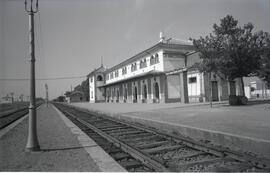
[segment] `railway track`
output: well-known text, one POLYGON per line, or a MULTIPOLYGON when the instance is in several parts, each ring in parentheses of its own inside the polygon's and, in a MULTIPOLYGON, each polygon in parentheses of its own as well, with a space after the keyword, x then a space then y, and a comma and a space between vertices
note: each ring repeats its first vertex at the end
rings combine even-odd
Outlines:
POLYGON ((83 131, 89 136, 109 154, 121 165, 128 171, 145 172, 156 171, 160 172, 165 171, 169 172, 174 171, 198 171, 221 172, 270 172, 270 161, 265 158, 257 158, 244 153, 238 153, 208 145, 200 142, 160 133, 152 130, 124 122, 121 122, 110 117, 94 115, 86 111, 65 105, 63 104, 55 103, 53 104, 83 131))
MULTIPOLYGON (((4 115, 1 115, 0 120, 0 130, 11 124, 15 121, 27 114, 28 114, 29 110, 28 112, 28 106, 21 108, 17 110, 10 112, 4 115)), ((37 106, 38 107, 43 103, 38 103, 37 106)))

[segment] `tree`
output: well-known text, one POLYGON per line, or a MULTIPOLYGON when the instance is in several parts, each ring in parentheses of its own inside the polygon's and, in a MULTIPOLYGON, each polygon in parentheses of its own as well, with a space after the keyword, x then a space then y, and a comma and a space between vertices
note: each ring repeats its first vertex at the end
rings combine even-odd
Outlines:
POLYGON ((71 93, 71 91, 66 91, 64 95, 67 97, 70 97, 71 93))
POLYGON ((219 39, 210 34, 211 35, 204 37, 206 38, 201 37, 197 40, 194 39, 193 42, 194 45, 197 50, 199 50, 200 54, 200 58, 203 60, 199 63, 196 63, 195 65, 201 72, 205 72, 209 73, 213 72, 218 73, 218 58, 221 53, 221 45, 219 39))
POLYGON ((65 102, 65 97, 63 96, 59 96, 53 101, 60 102, 65 102))
POLYGON ((212 71, 225 78, 230 81, 240 77, 241 80, 241 86, 240 95, 244 95, 244 89, 243 78, 256 73, 261 66, 261 57, 263 48, 265 45, 265 37, 266 33, 262 31, 255 33, 252 32, 254 26, 250 23, 246 24, 242 27, 238 26, 238 21, 233 18, 233 16, 227 15, 226 17, 220 20, 220 25, 214 24, 213 27, 214 31, 211 35, 204 38, 197 39, 199 40, 193 39, 194 46, 201 54, 202 63, 200 63, 202 71, 207 72, 212 71))
POLYGON ((260 64, 261 66, 259 70, 257 71, 257 75, 266 82, 267 82, 268 88, 270 88, 270 35, 268 33, 264 33, 266 34, 265 37, 266 37, 265 42, 265 47, 263 48, 263 52, 264 52, 262 56, 261 57, 261 64, 260 64))
POLYGON ((87 78, 86 80, 82 81, 82 83, 78 85, 74 88, 74 91, 79 91, 83 93, 85 98, 86 98, 86 101, 89 101, 89 82, 87 78))
POLYGON ((81 87, 82 91, 83 92, 87 102, 88 100, 89 102, 89 80, 87 79, 81 83, 81 87))
POLYGON ((219 74, 218 67, 218 58, 220 53, 221 55, 221 45, 219 39, 210 34, 211 35, 204 37, 206 38, 199 37, 201 38, 197 40, 193 40, 193 43, 195 46, 200 52, 200 58, 203 60, 199 63, 196 63, 194 66, 198 68, 201 72, 207 72, 209 75, 210 95, 210 104, 212 108, 212 92, 211 77, 212 73, 219 74))
POLYGON ((82 93, 82 86, 80 84, 78 85, 74 88, 74 91, 81 91, 82 93))

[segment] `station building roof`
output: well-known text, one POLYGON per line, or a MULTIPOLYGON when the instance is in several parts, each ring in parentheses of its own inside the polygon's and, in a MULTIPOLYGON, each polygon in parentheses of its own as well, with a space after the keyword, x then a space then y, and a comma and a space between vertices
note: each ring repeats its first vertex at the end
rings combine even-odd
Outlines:
POLYGON ((87 75, 88 79, 91 75, 92 76, 97 73, 103 73, 107 70, 106 69, 102 64, 99 68, 94 70, 87 75))
POLYGON ((177 53, 181 53, 184 55, 188 56, 195 53, 194 47, 191 41, 184 40, 180 40, 171 38, 169 39, 162 41, 164 42, 159 42, 151 47, 135 55, 112 67, 107 69, 102 64, 99 68, 94 70, 87 75, 88 79, 91 75, 92 76, 97 73, 102 73, 106 74, 118 69, 135 61, 143 57, 152 53, 154 53, 159 50, 163 49, 165 53, 173 53, 173 52, 177 53))
POLYGON ((194 51, 194 47, 192 43, 185 41, 187 42, 182 41, 180 42, 176 42, 169 41, 165 42, 159 42, 151 47, 139 53, 124 61, 106 70, 106 73, 108 73, 120 68, 123 66, 127 65, 143 57, 161 49, 179 51, 184 50, 186 50, 181 53, 185 54, 189 54, 189 53, 194 51))
POLYGON ((163 72, 155 70, 151 70, 151 71, 139 74, 140 75, 133 76, 120 80, 106 84, 99 86, 97 87, 101 87, 113 85, 119 83, 130 80, 135 79, 146 76, 153 75, 155 75, 166 74, 163 72))

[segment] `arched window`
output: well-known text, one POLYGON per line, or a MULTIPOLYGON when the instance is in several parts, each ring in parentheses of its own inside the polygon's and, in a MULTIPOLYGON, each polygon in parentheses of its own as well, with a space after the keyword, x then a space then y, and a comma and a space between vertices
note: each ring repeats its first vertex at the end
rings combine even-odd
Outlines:
POLYGON ((126 74, 127 72, 127 67, 123 67, 122 70, 122 75, 126 74))
POLYGON ((141 60, 140 63, 140 68, 143 68, 143 60, 141 60))
POLYGON ((159 56, 156 52, 155 57, 155 63, 159 63, 159 56))
POLYGON ((119 75, 118 70, 116 70, 115 73, 115 77, 118 77, 119 75))
POLYGON ((103 79, 104 78, 100 75, 97 76, 97 81, 102 81, 103 79))
POLYGON ((142 59, 140 62, 140 68, 143 68, 147 67, 146 59, 142 59))
POLYGON ((131 65, 131 70, 132 72, 137 70, 137 64, 135 63, 131 65))
POLYGON ((114 77, 114 75, 112 71, 110 74, 110 79, 113 79, 114 77))
POLYGON ((155 59, 153 55, 152 55, 150 59, 150 65, 153 65, 155 63, 155 59))

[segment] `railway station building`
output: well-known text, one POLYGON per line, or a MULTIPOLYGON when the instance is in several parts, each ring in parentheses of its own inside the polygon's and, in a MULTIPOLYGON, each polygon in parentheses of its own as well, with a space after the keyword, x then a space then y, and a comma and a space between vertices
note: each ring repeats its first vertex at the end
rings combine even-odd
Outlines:
POLYGON ((212 97, 214 101, 228 100, 229 94, 237 94, 237 86, 235 81, 231 82, 222 79, 215 75, 211 75, 211 79, 206 73, 201 73, 193 66, 196 62, 200 62, 199 53, 195 51, 193 44, 189 41, 178 40, 170 38, 171 39, 165 39, 161 32, 159 42, 151 47, 143 51, 108 69, 102 65, 97 69, 88 74, 89 86, 89 99, 91 103, 102 102, 127 103, 163 103, 180 102, 184 103, 195 102, 202 102, 209 101, 210 92, 211 92, 209 85, 212 84, 212 97))

